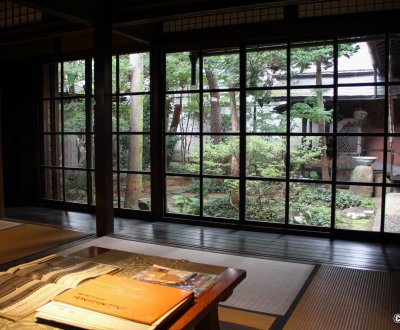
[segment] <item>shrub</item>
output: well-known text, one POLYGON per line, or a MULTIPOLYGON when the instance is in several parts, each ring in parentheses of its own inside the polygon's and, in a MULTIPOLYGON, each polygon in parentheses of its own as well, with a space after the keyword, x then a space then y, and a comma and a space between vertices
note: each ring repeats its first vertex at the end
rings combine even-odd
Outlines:
POLYGON ((263 198, 261 201, 257 202, 257 198, 253 197, 248 197, 246 200, 246 217, 247 219, 263 221, 280 222, 284 222, 285 209, 285 205, 284 201, 270 200, 263 198))
POLYGON ((176 195, 172 197, 173 201, 174 204, 179 207, 180 213, 189 214, 198 214, 199 212, 199 200, 197 199, 192 199, 192 198, 180 195, 176 195))
POLYGON ((361 199, 354 195, 350 193, 342 191, 337 191, 336 194, 336 207, 340 209, 345 209, 347 208, 360 206, 361 202, 361 199))
POLYGON ((368 198, 365 198, 361 200, 360 207, 366 208, 369 209, 374 209, 376 208, 376 204, 372 199, 368 198))
MULTIPOLYGON (((203 195, 205 196, 210 193, 226 193, 228 190, 226 186, 221 182, 222 181, 217 179, 214 179, 210 180, 204 180, 203 183, 203 195)), ((193 180, 190 186, 190 191, 196 194, 197 197, 201 196, 200 195, 200 181, 198 180, 193 180)))
POLYGON ((309 223, 307 223, 311 225, 329 227, 331 222, 331 209, 325 206, 318 206, 316 207, 310 207, 309 212, 310 212, 310 216, 309 223))
POLYGON ((238 213, 235 208, 231 205, 229 197, 225 196, 227 197, 219 197, 205 202, 203 207, 204 209, 204 214, 208 216, 220 217, 231 218, 236 218, 238 217, 238 213))
POLYGON ((305 225, 318 226, 329 227, 331 220, 331 212, 330 207, 322 205, 314 205, 299 203, 293 203, 290 207, 290 212, 301 212, 305 219, 305 225))

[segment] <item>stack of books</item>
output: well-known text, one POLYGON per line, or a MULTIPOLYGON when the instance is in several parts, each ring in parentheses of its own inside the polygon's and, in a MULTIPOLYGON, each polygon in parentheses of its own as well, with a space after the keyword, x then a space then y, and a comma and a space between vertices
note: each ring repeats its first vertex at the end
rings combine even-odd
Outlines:
POLYGON ((122 330, 127 329, 155 329, 163 327, 180 314, 194 302, 194 293, 190 291, 131 279, 127 277, 120 277, 113 275, 104 275, 88 281, 55 297, 51 302, 39 308, 36 317, 39 321, 48 321, 61 323, 88 329, 117 329, 122 330))
POLYGON ((59 255, 53 254, 40 259, 18 265, 0 273, 0 316, 15 321, 20 319, 34 312, 36 308, 40 307, 62 292, 74 287, 86 280, 105 274, 111 274, 121 270, 121 268, 110 265, 97 263, 78 258, 70 257, 64 257, 59 255))

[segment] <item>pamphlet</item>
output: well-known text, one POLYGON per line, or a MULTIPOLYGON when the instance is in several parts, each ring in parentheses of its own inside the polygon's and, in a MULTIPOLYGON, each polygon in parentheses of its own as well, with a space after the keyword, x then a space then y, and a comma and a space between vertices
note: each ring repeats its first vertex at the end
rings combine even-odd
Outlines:
POLYGON ((134 278, 132 279, 165 285, 185 290, 192 291, 196 297, 198 297, 205 292, 220 279, 218 275, 198 272, 191 272, 169 268, 157 265, 153 265, 131 277, 134 278))
POLYGON ((64 292, 53 299, 54 301, 89 310, 150 325, 165 315, 170 313, 174 308, 184 302, 182 308, 189 305, 193 302, 193 293, 189 291, 170 287, 131 279, 127 277, 120 277, 113 275, 104 275, 85 282, 74 288, 64 292))

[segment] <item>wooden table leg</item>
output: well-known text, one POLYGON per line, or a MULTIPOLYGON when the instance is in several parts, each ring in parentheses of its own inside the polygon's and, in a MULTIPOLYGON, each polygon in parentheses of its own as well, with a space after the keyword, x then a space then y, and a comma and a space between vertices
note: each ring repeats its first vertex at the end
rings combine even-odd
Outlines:
POLYGON ((195 326, 195 330, 220 330, 219 325, 218 310, 218 306, 215 307, 215 308, 211 310, 209 314, 208 314, 195 326))

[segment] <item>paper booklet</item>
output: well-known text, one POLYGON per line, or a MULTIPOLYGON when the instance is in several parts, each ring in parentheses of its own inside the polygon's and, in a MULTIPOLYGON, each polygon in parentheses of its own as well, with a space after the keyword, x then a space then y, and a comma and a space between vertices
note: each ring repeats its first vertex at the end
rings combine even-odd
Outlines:
POLYGON ((54 254, 46 257, 12 267, 5 271, 0 273, 0 316, 15 321, 33 312, 39 307, 45 304, 57 295, 66 290, 74 287, 83 281, 92 278, 105 274, 115 273, 121 269, 115 266, 97 263, 78 258, 70 257, 65 257, 54 254))
POLYGON ((87 329, 106 330, 155 330, 165 326, 166 322, 170 319, 170 315, 175 315, 181 309, 181 305, 186 305, 186 301, 184 301, 169 312, 150 325, 133 321, 118 317, 113 316, 66 304, 54 301, 52 301, 37 309, 36 319, 37 319, 42 323, 44 322, 51 325, 54 322, 73 326, 87 329))
MULTIPOLYGON (((139 281, 128 278, 111 275, 104 275, 85 282, 75 288, 66 291, 56 297, 49 303, 38 309, 37 318, 78 325, 86 327, 95 326, 94 318, 100 313, 101 319, 108 320, 103 322, 112 322, 113 318, 117 318, 123 328, 124 324, 128 327, 136 323, 148 326, 143 329, 155 328, 163 324, 187 308, 193 303, 194 297, 192 292, 166 286, 139 281), (79 318, 84 311, 88 311, 87 318, 79 318), (66 310, 72 311, 72 316, 66 310), (125 321, 134 321, 132 324, 125 321)), ((105 323, 101 325, 96 325, 95 329, 108 329, 113 323, 105 323)))
POLYGON ((195 275, 195 273, 181 270, 174 269, 157 265, 153 265, 140 272, 131 278, 139 280, 157 283, 164 284, 177 284, 182 283, 186 281, 190 278, 195 275))
POLYGON ((190 272, 157 265, 153 265, 131 277, 132 279, 165 285, 194 292, 195 297, 198 297, 205 292, 219 280, 219 275, 197 272, 190 272))

